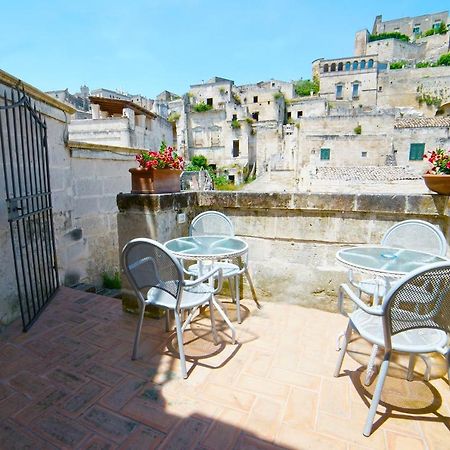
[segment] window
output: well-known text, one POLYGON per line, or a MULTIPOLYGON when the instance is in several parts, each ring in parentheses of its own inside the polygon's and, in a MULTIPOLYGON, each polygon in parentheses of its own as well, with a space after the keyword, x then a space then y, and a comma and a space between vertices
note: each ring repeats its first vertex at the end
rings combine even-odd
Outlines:
POLYGON ((370 59, 368 62, 367 67, 368 69, 372 68, 374 63, 373 59, 370 59))
POLYGON ((303 111, 297 111, 297 118, 299 118, 303 116, 303 111))
POLYGON ((420 34, 420 24, 416 24, 413 28, 413 34, 420 34))
POLYGON ((414 160, 422 160, 425 150, 425 144, 423 143, 411 143, 410 146, 409 160, 413 161, 414 160))
POLYGON ((367 156, 367 151, 362 151, 361 153, 361 157, 364 158, 368 157, 367 156))
POLYGON ((232 156, 234 157, 238 157, 239 155, 239 140, 233 140, 233 145, 232 156))
POLYGON ((237 119, 237 114, 233 114, 232 117, 232 121, 236 121, 237 119))
POLYGON ((354 99, 358 99, 359 97, 359 83, 353 83, 352 86, 352 98, 354 99))
POLYGON ((433 24, 432 29, 435 30, 436 30, 440 28, 441 21, 437 21, 433 24))
POLYGON ((291 112, 287 112, 287 119, 290 120, 291 118, 291 112))
POLYGON ((338 71, 342 71, 343 69, 343 62, 339 62, 337 68, 338 71))
POLYGON ((258 96, 254 96, 253 99, 253 103, 258 103, 258 96))
POLYGON ((382 86, 379 86, 378 89, 379 92, 382 92, 382 86))
POLYGON ((336 84, 336 99, 342 99, 343 97, 343 86, 342 84, 338 84, 337 86, 336 84))
POLYGON ((203 146, 203 130, 200 128, 193 130, 193 134, 194 146, 199 147, 203 146))
POLYGON ((329 65, 327 64, 325 64, 323 68, 324 73, 325 72, 328 72, 329 70, 329 65))
POLYGON ((207 105, 211 106, 212 108, 213 104, 213 98, 207 98, 207 105))
POLYGON ((347 61, 345 64, 345 71, 349 71, 351 67, 351 65, 350 61, 347 61))
POLYGON ((353 63, 352 68, 354 70, 358 70, 358 61, 355 60, 353 63))
POLYGON ((361 60, 360 64, 360 68, 361 70, 365 69, 366 65, 366 61, 364 60, 365 59, 361 60))
POLYGON ((256 121, 260 120, 259 119, 259 112, 253 112, 252 114, 252 118, 256 121))
POLYGON ((273 81, 272 83, 272 87, 275 87, 275 83, 273 81))
POLYGON ((211 126, 210 132, 211 142, 211 146, 219 146, 220 144, 220 128, 216 126, 212 127, 211 126))
POLYGON ((330 149, 328 148, 321 148, 320 153, 320 159, 323 160, 330 160, 330 149))
POLYGON ((335 72, 336 70, 336 64, 334 63, 331 64, 331 68, 330 70, 331 72, 335 72))

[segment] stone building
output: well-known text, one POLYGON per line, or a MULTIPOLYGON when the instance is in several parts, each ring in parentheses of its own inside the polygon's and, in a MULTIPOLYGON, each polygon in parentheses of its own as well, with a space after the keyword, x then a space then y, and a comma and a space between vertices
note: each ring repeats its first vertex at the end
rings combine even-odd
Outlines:
POLYGON ((171 124, 165 119, 149 111, 131 100, 117 99, 106 97, 89 97, 92 113, 92 119, 74 120, 69 124, 69 136, 71 140, 96 144, 148 149, 158 149, 162 141, 173 144, 173 129, 171 124))

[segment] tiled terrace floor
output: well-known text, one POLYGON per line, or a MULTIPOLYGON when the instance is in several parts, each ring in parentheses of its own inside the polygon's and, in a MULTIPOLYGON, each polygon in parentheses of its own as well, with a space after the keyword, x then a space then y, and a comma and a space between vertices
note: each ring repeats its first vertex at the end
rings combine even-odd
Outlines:
MULTIPOLYGON (((358 340, 352 343, 352 355, 344 360, 343 375, 336 379, 331 376, 336 358, 335 337, 344 328, 345 318, 338 315, 294 306, 267 303, 259 311, 250 299, 244 301, 247 311, 244 323, 238 326, 239 345, 231 346, 224 330, 222 344, 216 347, 212 343, 206 319, 198 320, 185 335, 186 353, 195 359, 188 380, 180 380, 178 361, 165 346, 169 339, 162 321, 146 319, 143 330, 140 361, 131 361, 130 357, 136 317, 122 312, 119 300, 63 288, 28 334, 21 333, 19 323, 13 324, 0 338, 0 449, 74 448, 81 449, 148 449, 153 448, 186 449, 271 449, 275 448, 308 449, 449 449, 450 390, 443 379, 434 379, 430 384, 419 381, 407 382, 400 367, 388 380, 384 393, 389 413, 376 416, 382 422, 369 439, 362 436, 362 429, 366 414, 365 394, 373 392, 374 384, 367 389, 361 383, 365 368, 355 360, 366 361, 368 348, 358 340)), ((438 372, 443 368, 436 364, 433 371, 438 372)))

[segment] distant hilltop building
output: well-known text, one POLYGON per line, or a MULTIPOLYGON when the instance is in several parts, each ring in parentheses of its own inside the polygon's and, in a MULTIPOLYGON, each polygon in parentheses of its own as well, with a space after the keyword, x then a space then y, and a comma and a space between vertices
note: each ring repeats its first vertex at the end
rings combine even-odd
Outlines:
MULTIPOLYGON (((250 175, 260 176, 273 171, 287 171, 290 177, 301 182, 309 179, 328 167, 344 167, 346 177, 351 167, 399 167, 395 172, 397 179, 403 166, 408 174, 420 171, 424 152, 450 143, 450 51, 448 11, 420 16, 383 21, 382 16, 376 16, 371 33, 367 29, 355 32, 354 55, 312 61, 312 80, 284 81, 274 79, 238 86, 230 79, 214 77, 205 82, 191 85, 188 93, 182 96, 164 91, 153 100, 105 89, 83 91, 73 97, 67 91, 52 91, 56 95, 64 95, 64 101, 79 105, 76 109, 85 112, 86 102, 91 104, 94 98, 107 98, 118 101, 131 102, 153 113, 160 123, 154 135, 168 135, 168 123, 172 124, 173 137, 179 150, 189 159, 196 155, 204 155, 210 164, 237 184, 250 175)), ((336 170, 322 171, 326 174, 337 174, 336 170)), ((91 130, 101 124, 93 122, 91 130)), ((381 174, 393 171, 381 170, 381 174)))

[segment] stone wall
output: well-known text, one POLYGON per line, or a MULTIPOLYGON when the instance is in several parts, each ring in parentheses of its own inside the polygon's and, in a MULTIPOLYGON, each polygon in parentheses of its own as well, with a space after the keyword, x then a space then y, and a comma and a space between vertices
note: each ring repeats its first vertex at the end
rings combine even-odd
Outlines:
MULTIPOLYGON (((220 192, 153 195, 153 196, 121 194, 117 197, 119 211, 118 220, 119 246, 121 247, 132 238, 147 237, 163 242, 173 238, 187 235, 189 223, 197 214, 206 210, 218 210, 228 215, 235 226, 236 234, 248 243, 250 271, 260 300, 291 303, 326 310, 335 311, 337 287, 346 279, 346 270, 336 262, 335 255, 338 250, 350 245, 379 243, 385 231, 396 222, 414 218, 422 219, 438 225, 449 239, 450 233, 450 203, 448 197, 436 195, 414 195, 394 194, 384 195, 263 193, 220 192), (177 224, 177 214, 184 212, 187 217, 186 223, 177 224)), ((251 298, 247 285, 244 285, 245 298, 251 298)))

